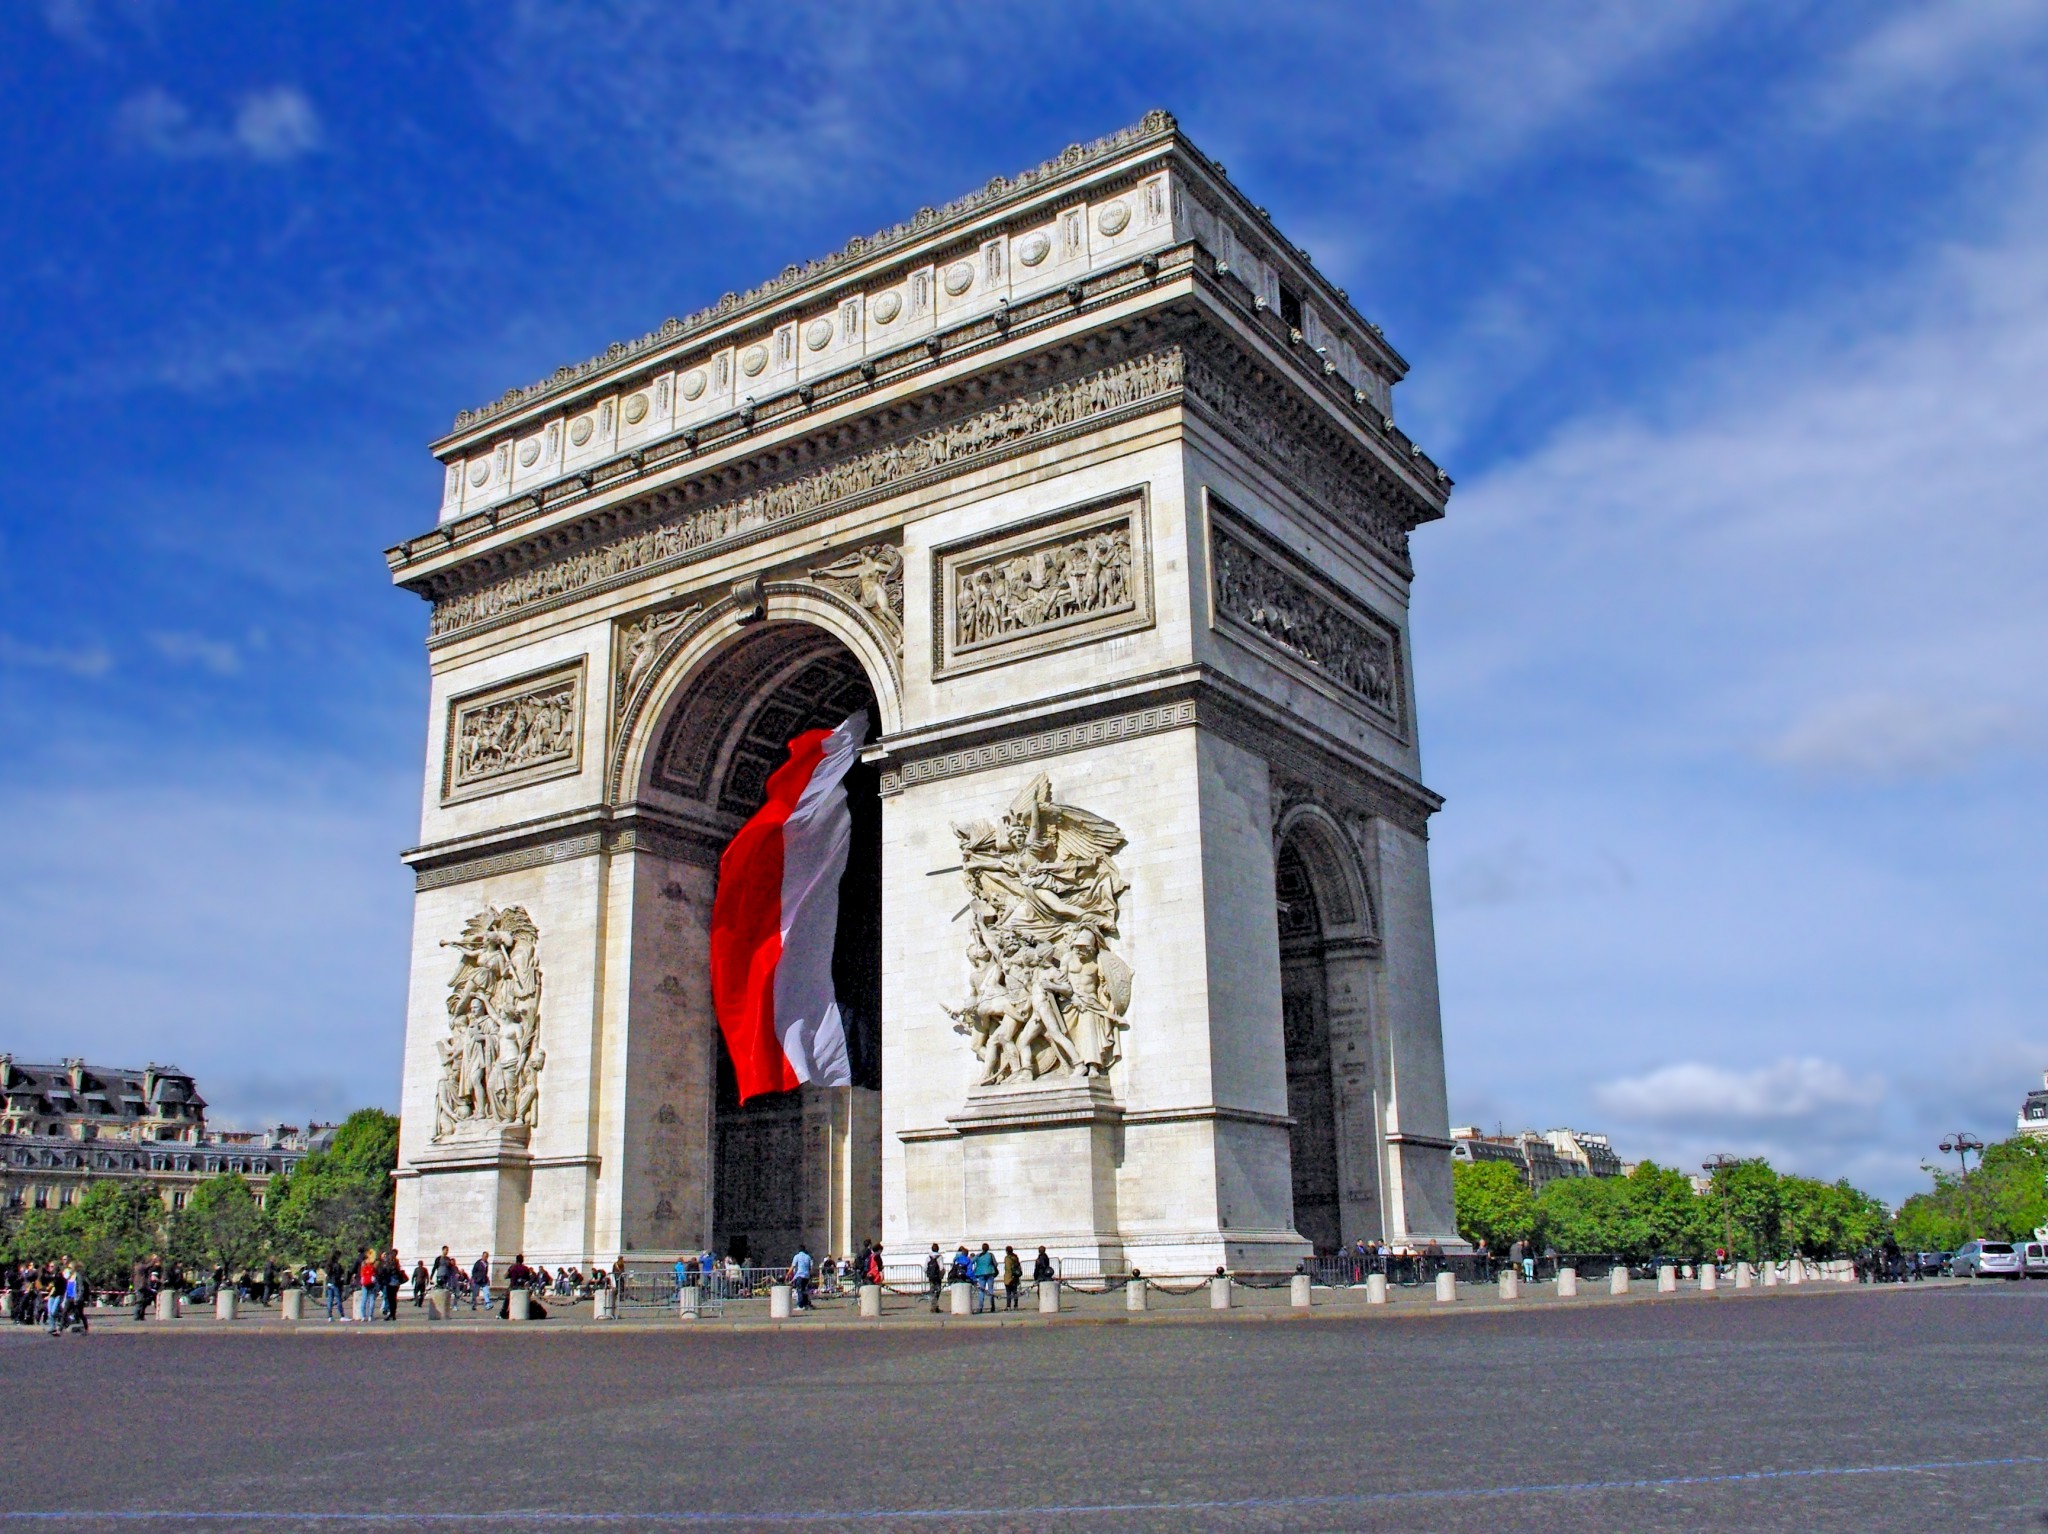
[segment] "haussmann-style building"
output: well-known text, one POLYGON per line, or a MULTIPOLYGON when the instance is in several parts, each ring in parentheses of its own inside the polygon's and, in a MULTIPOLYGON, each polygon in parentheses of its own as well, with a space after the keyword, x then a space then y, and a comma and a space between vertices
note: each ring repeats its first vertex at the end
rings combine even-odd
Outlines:
POLYGON ((456 418, 436 525, 387 552, 394 582, 430 602, 431 710, 419 845, 395 1241, 402 1251, 525 1252, 530 1261, 659 1261, 708 1246, 781 1262, 797 1243, 840 1254, 877 1235, 899 1262, 964 1241, 1049 1247, 1068 1269, 1275 1270, 1357 1238, 1456 1240, 1425 829, 1440 801, 1422 784, 1408 624, 1412 530, 1443 514, 1450 481, 1393 420, 1404 360, 1165 113, 1132 128, 877 234, 456 418), (719 855, 796 734, 861 709, 875 729, 850 785, 855 828, 834 966, 857 1082, 738 1104, 710 1001, 705 946, 719 855))

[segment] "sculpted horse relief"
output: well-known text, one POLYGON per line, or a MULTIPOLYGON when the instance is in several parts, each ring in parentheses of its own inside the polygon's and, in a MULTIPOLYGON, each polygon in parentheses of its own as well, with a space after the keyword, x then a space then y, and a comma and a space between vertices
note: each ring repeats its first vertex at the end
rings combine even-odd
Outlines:
POLYGON ((1107 943, 1119 934, 1120 902, 1128 886, 1112 859, 1127 843, 1120 829, 1096 813, 1054 801, 1048 777, 1041 773, 998 821, 956 826, 973 927, 968 943, 969 995, 960 1006, 946 1008, 982 1063, 978 1085, 995 1085, 1052 1076, 1079 1079, 1103 1076, 1117 1062, 1134 973, 1107 943))

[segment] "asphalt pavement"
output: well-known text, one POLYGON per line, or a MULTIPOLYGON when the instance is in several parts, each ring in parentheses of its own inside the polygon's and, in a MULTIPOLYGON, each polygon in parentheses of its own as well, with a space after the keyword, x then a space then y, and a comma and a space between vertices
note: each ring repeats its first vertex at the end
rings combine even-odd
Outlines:
POLYGON ((1538 1530, 2048 1529, 2048 1283, 1805 1288, 1614 1303, 1167 1317, 1131 1323, 1109 1313, 1032 1325, 741 1327, 130 1326, 63 1338, 0 1326, 0 1392, 7 1428, 0 1529, 613 1529, 1538 1530))

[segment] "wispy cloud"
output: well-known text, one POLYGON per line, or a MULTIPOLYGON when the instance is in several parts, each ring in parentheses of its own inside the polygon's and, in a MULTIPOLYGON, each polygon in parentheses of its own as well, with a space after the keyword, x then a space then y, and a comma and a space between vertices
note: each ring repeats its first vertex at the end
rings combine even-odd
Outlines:
POLYGON ((65 646, 29 643, 0 633, 0 665, 57 671, 83 678, 103 677, 114 667, 113 653, 102 645, 65 646))
POLYGON ((297 86, 279 85, 243 94, 226 122, 208 123, 198 120, 184 102, 160 87, 150 87, 126 99, 114 115, 115 140, 125 147, 169 159, 236 159, 273 164, 288 162, 321 149, 323 142, 323 125, 312 103, 297 86))
POLYGON ((2048 39, 2048 4, 2042 0, 1931 0, 1883 13, 1820 72, 1820 76, 1803 94, 1808 111, 1831 127, 1869 116, 1917 115, 1945 107, 1958 89, 1982 90, 1988 77, 2021 78, 2038 87, 2041 48, 2048 39))
POLYGON ((2026 716, 2010 705, 1969 704, 1949 699, 1868 694, 1820 703, 1763 746, 1766 758, 1818 774, 1879 779, 1945 776, 1971 767, 1988 752, 2022 738, 2026 716))
POLYGON ((1759 1120, 1803 1119, 1825 1111, 1870 1109, 1883 1099, 1884 1083, 1875 1076, 1856 1076, 1835 1063, 1812 1057, 1781 1059, 1767 1066, 1745 1071, 1697 1062, 1676 1063, 1640 1076, 1606 1082, 1593 1088, 1594 1099, 1603 1110, 1625 1120, 1666 1124, 1746 1124, 1759 1120))
POLYGON ((234 644, 194 633, 177 631, 153 631, 148 636, 151 645, 166 659, 176 664, 196 666, 219 676, 233 675, 241 671, 242 661, 240 652, 234 644))

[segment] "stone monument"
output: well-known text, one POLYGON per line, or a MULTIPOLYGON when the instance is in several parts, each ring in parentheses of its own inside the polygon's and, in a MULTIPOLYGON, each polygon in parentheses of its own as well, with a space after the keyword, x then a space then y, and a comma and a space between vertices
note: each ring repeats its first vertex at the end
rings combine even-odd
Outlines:
POLYGON ((915 218, 456 418, 438 526, 388 551, 394 581, 428 600, 432 702, 420 845, 395 1238, 401 1250, 524 1251, 532 1261, 659 1263, 710 1246, 780 1263, 797 1243, 838 1254, 877 1234, 898 1254, 967 1242, 1049 1247, 1068 1268, 1273 1269, 1360 1238, 1455 1243, 1429 883, 1407 620, 1411 530, 1442 514, 1450 481, 1393 422, 1402 358, 1171 120, 1161 115, 915 218), (705 951, 718 857, 795 735, 860 707, 879 727, 848 787, 855 822, 834 965, 857 1083, 739 1102, 712 1012, 705 951))

